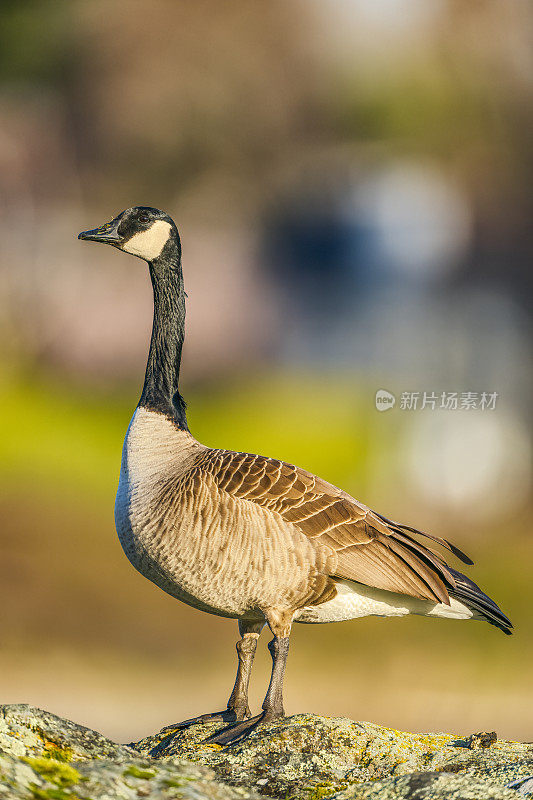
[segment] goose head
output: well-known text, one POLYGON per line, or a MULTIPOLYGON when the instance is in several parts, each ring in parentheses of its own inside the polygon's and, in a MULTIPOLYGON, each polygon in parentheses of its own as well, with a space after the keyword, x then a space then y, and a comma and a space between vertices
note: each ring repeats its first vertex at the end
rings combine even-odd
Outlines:
POLYGON ((155 208, 140 206, 136 206, 125 210, 109 222, 96 229, 84 231, 78 235, 78 239, 98 242, 111 245, 116 248, 136 256, 150 263, 154 261, 172 250, 180 249, 179 238, 175 223, 169 215, 155 208))

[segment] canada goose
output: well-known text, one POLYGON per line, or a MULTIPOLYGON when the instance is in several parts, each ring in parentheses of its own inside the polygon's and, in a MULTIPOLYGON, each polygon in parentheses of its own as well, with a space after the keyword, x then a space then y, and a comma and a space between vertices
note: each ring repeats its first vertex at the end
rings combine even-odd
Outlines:
POLYGON ((184 335, 185 305, 180 239, 175 223, 167 214, 150 207, 132 207, 98 229, 81 232, 77 238, 109 244, 148 262, 154 297, 153 328, 142 394, 125 436, 115 511, 116 528, 124 551, 135 568, 169 594, 200 610, 238 620, 240 635, 236 681, 225 711, 203 715, 181 724, 216 718, 232 723, 209 740, 221 744, 238 741, 259 724, 284 715, 282 689, 292 623, 335 622, 369 615, 390 616, 414 614, 461 619, 483 619, 509 635, 512 625, 495 603, 472 581, 449 566, 438 553, 418 541, 412 534, 435 541, 467 564, 474 563, 450 542, 383 517, 335 486, 294 465, 257 455, 210 448, 196 441, 188 430, 184 401, 179 391, 179 372, 184 335), (259 715, 249 718, 248 685, 258 637, 266 623, 274 635, 269 647, 273 662, 269 687, 259 715))

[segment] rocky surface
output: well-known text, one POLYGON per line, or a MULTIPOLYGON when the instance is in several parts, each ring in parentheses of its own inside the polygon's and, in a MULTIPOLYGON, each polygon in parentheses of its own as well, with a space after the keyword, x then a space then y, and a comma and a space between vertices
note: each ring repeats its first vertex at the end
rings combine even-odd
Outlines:
POLYGON ((418 734, 404 733, 368 723, 306 715, 294 716, 257 730, 245 741, 224 749, 204 741, 218 726, 214 724, 195 725, 184 731, 170 727, 135 744, 118 745, 96 732, 27 705, 0 706, 0 798, 51 800, 99 800, 149 798, 179 798, 185 800, 256 800, 271 797, 287 800, 378 800, 515 800, 533 796, 533 744, 499 741, 492 731, 463 737, 450 734, 418 734))

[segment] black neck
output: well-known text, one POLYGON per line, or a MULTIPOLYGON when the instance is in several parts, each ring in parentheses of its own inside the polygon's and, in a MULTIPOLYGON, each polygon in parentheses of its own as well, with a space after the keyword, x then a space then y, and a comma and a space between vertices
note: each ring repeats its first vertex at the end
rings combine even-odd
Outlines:
POLYGON ((154 310, 152 333, 143 389, 139 404, 148 409, 162 413, 171 418, 180 429, 188 430, 185 411, 186 405, 179 392, 178 386, 185 324, 185 298, 179 241, 172 239, 166 245, 160 257, 149 264, 150 274, 153 288, 154 310))

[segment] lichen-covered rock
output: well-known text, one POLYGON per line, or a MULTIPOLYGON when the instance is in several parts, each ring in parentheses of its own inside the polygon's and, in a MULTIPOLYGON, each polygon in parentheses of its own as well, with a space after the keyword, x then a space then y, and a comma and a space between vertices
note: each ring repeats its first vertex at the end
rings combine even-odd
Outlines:
POLYGON ((133 745, 117 745, 94 731, 29 706, 0 706, 0 800, 132 800, 145 797, 161 800, 265 800, 271 796, 288 800, 445 800, 518 800, 533 796, 533 745, 499 741, 494 733, 481 733, 462 738, 449 734, 409 734, 367 723, 308 715, 300 715, 274 722, 234 746, 221 748, 204 740, 221 725, 210 723, 194 725, 184 731, 172 726, 133 745))
POLYGON ((158 734, 131 746, 143 754, 158 758, 176 756, 209 765, 220 778, 235 785, 254 787, 263 794, 276 797, 299 796, 304 792, 311 794, 319 784, 324 786, 324 794, 331 794, 344 785, 344 775, 358 764, 362 752, 359 725, 347 719, 328 719, 311 715, 300 715, 272 723, 254 732, 244 741, 223 749, 205 742, 206 737, 222 726, 213 723, 194 725, 184 730, 166 728, 158 734))
POLYGON ((0 798, 7 800, 135 800, 146 797, 156 800, 170 800, 178 797, 182 800, 261 800, 255 792, 227 786, 217 781, 213 771, 201 766, 172 760, 160 763, 147 759, 120 761, 91 760, 76 762, 76 767, 48 758, 18 759, 8 755, 0 757, 0 798))
POLYGON ((482 780, 478 780, 462 775, 434 772, 415 772, 395 778, 390 778, 361 784, 334 796, 335 800, 517 800, 517 795, 514 790, 482 780))
POLYGON ((0 706, 0 753, 16 756, 48 756, 60 761, 67 761, 92 758, 107 758, 117 760, 130 757, 135 757, 135 753, 127 747, 113 742, 97 732, 59 717, 51 713, 23 704, 0 706))
POLYGON ((533 746, 512 742, 498 741, 495 734, 476 734, 463 739, 451 734, 420 734, 406 733, 365 722, 356 722, 342 718, 327 718, 314 715, 297 715, 271 724, 252 733, 248 739, 229 748, 222 749, 205 743, 205 738, 221 726, 213 723, 193 726, 185 730, 167 728, 157 734, 130 746, 145 755, 157 758, 176 756, 211 766, 219 778, 233 785, 255 787, 263 794, 275 797, 300 798, 304 800, 318 800, 345 789, 349 797, 357 784, 420 772, 459 773, 477 781, 500 787, 533 774, 533 746))

